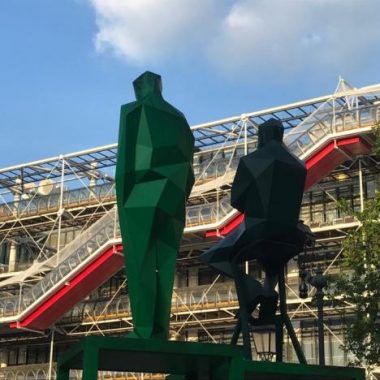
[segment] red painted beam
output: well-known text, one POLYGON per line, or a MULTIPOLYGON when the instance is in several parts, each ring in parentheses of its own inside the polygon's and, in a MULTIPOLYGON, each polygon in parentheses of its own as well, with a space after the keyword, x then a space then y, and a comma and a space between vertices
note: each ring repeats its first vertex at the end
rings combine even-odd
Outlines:
POLYGON ((351 156, 359 155, 370 154, 372 150, 372 146, 365 140, 361 137, 354 137, 350 139, 348 138, 341 141, 338 141, 338 147, 342 149, 347 154, 351 156))
MULTIPOLYGON (((305 191, 311 187, 321 179, 346 160, 347 156, 354 156, 360 154, 367 154, 371 151, 371 147, 369 143, 365 141, 361 136, 355 136, 357 137, 344 138, 329 143, 320 150, 306 160, 307 176, 305 186, 305 191)), ((243 216, 241 213, 237 213, 237 215, 224 226, 215 230, 210 230, 205 233, 205 237, 208 238, 220 236, 225 236, 238 227, 243 220, 243 216)))
POLYGON ((306 161, 306 166, 308 170, 305 188, 307 190, 347 159, 347 155, 352 156, 359 154, 367 154, 370 152, 371 148, 369 144, 359 136, 355 137, 345 138, 331 142, 308 159, 306 161))
POLYGON ((244 215, 240 213, 239 214, 223 227, 221 229, 211 230, 206 232, 205 237, 208 238, 221 236, 225 236, 227 235, 236 228, 238 227, 243 220, 244 219, 244 215))
POLYGON ((92 291, 98 287, 123 267, 124 261, 121 253, 123 248, 122 245, 111 246, 66 284, 59 289, 44 302, 35 309, 25 318, 20 322, 15 322, 10 325, 11 328, 26 328, 36 330, 45 330, 55 322, 65 313, 86 297, 92 291))

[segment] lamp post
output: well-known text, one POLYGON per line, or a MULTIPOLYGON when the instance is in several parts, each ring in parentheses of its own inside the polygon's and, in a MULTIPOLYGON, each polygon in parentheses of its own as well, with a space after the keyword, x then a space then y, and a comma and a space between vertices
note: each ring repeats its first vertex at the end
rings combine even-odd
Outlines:
POLYGON ((260 325, 258 326, 253 326, 251 331, 253 343, 259 359, 265 361, 272 361, 274 356, 276 355, 276 327, 273 325, 260 325))
POLYGON ((300 271, 300 276, 301 282, 299 286, 299 292, 301 298, 306 298, 308 294, 308 287, 306 281, 312 286, 316 288, 316 296, 318 315, 317 321, 318 327, 318 337, 319 365, 324 366, 325 364, 324 337, 324 320, 324 314, 323 309, 324 303, 323 299, 324 297, 324 293, 323 288, 327 286, 327 281, 320 266, 319 265, 315 271, 315 275, 313 277, 310 273, 305 267, 305 264, 301 264, 300 271))

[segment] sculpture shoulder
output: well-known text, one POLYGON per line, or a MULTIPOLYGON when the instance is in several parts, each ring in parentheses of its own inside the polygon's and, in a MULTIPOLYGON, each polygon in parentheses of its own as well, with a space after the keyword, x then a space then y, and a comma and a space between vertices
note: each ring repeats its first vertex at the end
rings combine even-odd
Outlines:
POLYGON ((183 113, 176 108, 161 97, 157 97, 156 96, 148 98, 147 98, 145 102, 143 103, 145 104, 152 107, 164 112, 170 113, 174 115, 182 118, 185 119, 185 117, 183 113))
POLYGON ((180 117, 185 118, 184 114, 172 105, 166 101, 163 97, 159 96, 149 96, 140 101, 136 101, 122 105, 121 108, 121 114, 126 114, 131 112, 140 107, 146 106, 151 107, 163 112, 167 112, 180 117))
POLYGON ((267 144, 263 147, 253 152, 242 158, 247 165, 253 164, 255 160, 279 160, 295 164, 299 164, 296 166, 304 167, 306 171, 305 163, 291 152, 288 149, 284 144, 274 141, 267 144))
POLYGON ((139 102, 135 101, 135 102, 128 103, 121 106, 120 115, 125 115, 133 111, 140 106, 139 102))
POLYGON ((168 131, 175 126, 181 128, 183 134, 187 136, 188 138, 193 139, 190 127, 183 113, 164 100, 163 97, 155 96, 145 98, 142 100, 126 104, 121 107, 120 120, 120 127, 126 126, 130 128, 132 123, 138 125, 136 118, 140 118, 140 111, 145 110, 145 114, 147 118, 148 124, 146 125, 152 125, 161 124, 161 127, 165 127, 169 128, 168 131))

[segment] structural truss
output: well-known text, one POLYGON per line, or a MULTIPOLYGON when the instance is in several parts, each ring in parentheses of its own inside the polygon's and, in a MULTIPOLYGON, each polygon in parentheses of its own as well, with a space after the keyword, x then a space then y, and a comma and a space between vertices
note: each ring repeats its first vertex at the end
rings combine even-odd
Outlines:
MULTIPOLYGON (((14 328, 45 332, 54 327, 59 328, 64 335, 71 337, 129 331, 131 327, 131 316, 127 294, 127 282, 124 278, 112 293, 100 298, 91 297, 85 301, 86 297, 119 272, 123 266, 121 241, 115 207, 114 171, 116 162, 117 146, 113 144, 105 146, 0 169, 0 242, 7 250, 0 277, 0 324, 6 337, 14 328)), ((369 181, 378 173, 378 159, 371 154, 372 129, 380 120, 380 84, 356 89, 341 79, 336 90, 333 94, 191 127, 197 142, 193 165, 197 179, 187 205, 186 226, 178 261, 178 274, 200 265, 196 259, 202 251, 234 229, 243 219, 230 205, 229 200, 232 180, 240 157, 255 149, 257 142, 257 126, 270 118, 281 120, 286 129, 284 142, 294 154, 305 161, 308 171, 306 190, 310 190, 330 206, 326 199, 336 206, 336 198, 329 189, 343 175, 348 187, 358 186, 359 208, 364 203, 363 174, 369 181)), ((215 277, 206 285, 200 285, 189 276, 185 287, 179 279, 173 294, 171 329, 174 337, 180 337, 187 329, 199 328, 207 339, 215 342, 220 340, 220 331, 231 329, 238 304, 234 288, 230 282, 221 283, 219 277, 215 277)), ((349 228, 358 228, 358 224, 351 215, 326 216, 329 210, 324 206, 321 221, 311 212, 302 211, 302 219, 312 227, 318 238, 317 250, 328 257, 325 272, 336 270, 341 256, 340 242, 349 228)), ((298 278, 295 269, 288 268, 288 295, 291 314, 294 321, 315 317, 315 311, 310 303, 312 292, 306 300, 299 299, 297 291, 298 278)), ((305 194, 304 205, 308 204, 309 191, 305 194)), ((332 326, 325 326, 334 335, 332 326)), ((335 310, 326 308, 327 315, 335 310)))

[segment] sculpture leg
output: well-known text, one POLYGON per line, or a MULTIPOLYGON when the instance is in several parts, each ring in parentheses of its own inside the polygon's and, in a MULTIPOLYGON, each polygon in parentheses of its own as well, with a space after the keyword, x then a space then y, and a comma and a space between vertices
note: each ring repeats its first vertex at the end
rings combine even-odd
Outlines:
POLYGON ((155 229, 156 209, 154 202, 152 206, 136 204, 134 197, 142 200, 144 196, 141 192, 137 192, 121 212, 122 221, 120 225, 125 245, 125 250, 124 254, 129 296, 133 319, 134 333, 130 335, 142 338, 150 338, 152 333, 155 308, 155 302, 157 289, 156 270, 157 268, 155 238, 156 233, 155 229))
MULTIPOLYGON (((240 271, 241 280, 243 284, 244 288, 244 293, 246 298, 246 302, 248 317, 249 318, 252 313, 260 302, 260 306, 260 312, 262 308, 262 304, 260 300, 262 300, 264 295, 264 290, 260 282, 256 280, 249 275, 245 274, 240 271)), ((242 329, 240 316, 239 318, 236 327, 235 327, 233 335, 231 339, 231 344, 236 344, 242 329)))
POLYGON ((139 281, 129 282, 131 303, 134 321, 134 333, 139 337, 144 338, 167 339, 168 335, 172 294, 176 263, 177 250, 161 241, 157 240, 145 254, 145 258, 142 267, 135 268, 131 267, 127 268, 127 273, 133 273, 133 277, 139 274, 139 281))
POLYGON ((153 243, 149 249, 145 250, 143 260, 127 260, 127 272, 129 296, 130 300, 133 318, 134 333, 131 336, 135 335, 140 338, 151 338, 153 333, 154 318, 156 306, 157 288, 157 274, 156 270, 157 266, 156 257, 156 248, 153 243))
POLYGON ((241 321, 240 317, 239 317, 236 325, 231 339, 231 343, 232 345, 236 345, 241 332, 241 321))
POLYGON ((92 347, 86 347, 86 348, 83 354, 83 367, 82 380, 97 380, 98 376, 98 366, 99 362, 98 353, 98 348, 96 347, 90 346, 92 347))
POLYGON ((59 366, 57 372, 57 380, 69 380, 70 378, 70 369, 65 367, 59 366))
POLYGON ((276 362, 282 362, 283 360, 283 322, 281 318, 276 318, 276 324, 275 322, 276 330, 276 362))
POLYGON ((237 262, 232 262, 232 270, 234 275, 234 279, 240 307, 239 310, 239 317, 243 339, 243 351, 244 357, 248 360, 252 360, 252 354, 250 332, 249 321, 248 298, 246 292, 246 288, 244 285, 244 275, 239 268, 237 262))
POLYGON ((157 252, 158 253, 157 260, 157 297, 154 322, 154 338, 167 339, 169 334, 169 327, 172 296, 173 286, 176 267, 177 249, 172 247, 161 241, 157 242, 157 252))

